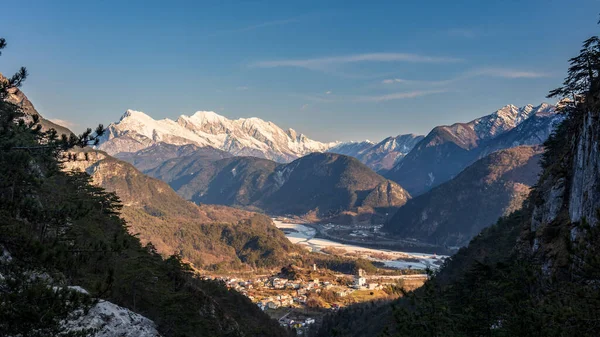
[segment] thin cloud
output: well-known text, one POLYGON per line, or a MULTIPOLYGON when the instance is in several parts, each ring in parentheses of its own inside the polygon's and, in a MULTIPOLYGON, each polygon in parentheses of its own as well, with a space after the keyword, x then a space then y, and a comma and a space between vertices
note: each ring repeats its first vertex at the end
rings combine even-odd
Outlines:
POLYGON ((236 90, 242 91, 246 91, 250 89, 249 88, 248 86, 240 86, 236 87, 236 90))
POLYGON ((537 78, 550 77, 551 75, 547 73, 532 71, 526 71, 510 69, 502 68, 482 68, 474 71, 473 74, 475 76, 486 76, 508 78, 537 78))
POLYGON ((404 84, 425 85, 436 85, 436 86, 449 84, 457 80, 458 79, 442 80, 437 81, 415 80, 411 80, 396 78, 391 78, 393 79, 388 79, 382 80, 383 85, 384 84, 404 84))
POLYGON ((491 67, 487 68, 481 68, 468 71, 456 77, 445 80, 432 81, 416 80, 411 80, 396 78, 385 79, 380 82, 387 85, 396 84, 430 85, 438 86, 441 85, 447 85, 459 81, 479 77, 488 77, 512 79, 520 79, 524 78, 526 79, 550 77, 551 74, 543 72, 511 69, 507 68, 494 68, 491 67))
POLYGON ((393 100, 398 100, 407 99, 436 94, 448 92, 445 88, 441 90, 425 90, 419 91, 401 92, 389 94, 373 96, 363 96, 355 98, 355 102, 381 102, 393 100))
POLYGON ((293 67, 304 68, 312 70, 325 70, 331 67, 345 64, 363 62, 397 62, 420 63, 451 63, 464 61, 459 58, 430 56, 405 53, 368 53, 364 54, 357 54, 329 57, 302 59, 296 59, 278 60, 255 62, 250 67, 266 68, 285 67, 293 67))
POLYGON ((310 105, 308 104, 303 104, 300 109, 303 110, 307 109, 310 105))
POLYGON ((61 126, 67 127, 68 128, 72 128, 78 125, 78 124, 67 120, 61 119, 50 119, 50 121, 61 126))
POLYGON ((332 94, 332 91, 328 90, 330 91, 326 91, 325 94, 328 95, 332 94))

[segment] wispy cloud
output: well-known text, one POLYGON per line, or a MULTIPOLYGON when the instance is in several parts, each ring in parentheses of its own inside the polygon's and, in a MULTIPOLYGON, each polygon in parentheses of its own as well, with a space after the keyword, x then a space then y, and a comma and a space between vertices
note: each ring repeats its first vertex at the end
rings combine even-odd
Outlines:
POLYGON ((474 70, 472 74, 474 76, 486 76, 506 78, 537 78, 550 77, 552 74, 542 72, 534 71, 527 71, 511 69, 503 68, 479 68, 481 69, 474 70))
POLYGON ((304 68, 312 70, 325 70, 330 67, 351 63, 366 62, 398 62, 421 63, 450 63, 464 61, 459 58, 430 56, 406 53, 367 53, 365 54, 357 54, 329 57, 301 59, 290 59, 282 60, 262 61, 251 64, 252 67, 266 68, 283 67, 295 67, 304 68))
POLYGON ((458 79, 442 80, 435 81, 421 80, 412 80, 396 78, 391 78, 393 79, 388 79, 382 80, 383 85, 384 84, 396 84, 419 85, 433 85, 437 86, 446 85, 451 83, 457 80, 458 79))
POLYGON ((423 85, 429 85, 438 86, 447 85, 459 81, 479 77, 488 77, 512 79, 520 79, 524 78, 527 79, 549 77, 552 75, 544 72, 525 70, 521 70, 506 68, 485 67, 487 68, 479 68, 468 71, 456 77, 444 80, 431 81, 423 80, 413 80, 397 78, 391 78, 382 80, 381 83, 389 85, 394 84, 423 85))
POLYGON ((67 120, 61 119, 49 119, 50 121, 54 123, 68 128, 72 128, 78 125, 78 124, 67 120))
POLYGON ((325 94, 328 95, 332 94, 332 91, 330 90, 328 91, 326 91, 325 94))
POLYGON ((461 28, 454 28, 447 31, 446 30, 446 34, 453 37, 457 37, 469 39, 472 39, 477 37, 480 36, 480 33, 473 29, 461 28))
POLYGON ((448 90, 444 89, 438 90, 425 90, 417 91, 401 92, 382 95, 366 96, 361 96, 354 99, 355 102, 382 102, 386 101, 407 99, 436 94, 448 92, 448 90))
POLYGON ((236 87, 236 90, 242 91, 246 91, 250 89, 249 88, 248 86, 240 86, 236 87))

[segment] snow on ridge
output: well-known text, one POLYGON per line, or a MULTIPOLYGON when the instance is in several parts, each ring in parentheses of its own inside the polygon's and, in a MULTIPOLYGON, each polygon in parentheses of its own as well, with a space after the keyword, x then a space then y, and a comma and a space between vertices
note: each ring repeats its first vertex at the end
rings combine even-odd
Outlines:
POLYGON ((274 123, 255 117, 231 120, 212 111, 198 111, 191 116, 182 115, 175 121, 168 119, 156 120, 142 112, 128 109, 118 122, 109 125, 107 133, 102 138, 98 148, 104 150, 110 154, 122 152, 135 152, 159 142, 163 142, 176 145, 193 144, 199 146, 210 146, 233 153, 250 153, 279 161, 289 161, 309 153, 324 151, 338 143, 324 143, 313 140, 291 129, 285 131, 274 123))
POLYGON ((468 127, 472 128, 480 139, 492 138, 511 129, 516 127, 529 118, 537 114, 547 114, 554 113, 554 106, 547 103, 542 103, 536 107, 531 104, 520 107, 510 104, 503 107, 488 115, 475 119, 468 123, 467 122, 468 127))

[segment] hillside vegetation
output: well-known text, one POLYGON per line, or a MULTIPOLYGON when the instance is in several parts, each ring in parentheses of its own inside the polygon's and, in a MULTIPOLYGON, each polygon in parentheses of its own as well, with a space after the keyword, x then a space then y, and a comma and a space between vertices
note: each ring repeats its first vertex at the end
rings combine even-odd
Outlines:
POLYGON ((468 167, 455 178, 409 201, 395 213, 385 226, 385 230, 403 237, 410 237, 440 245, 451 246, 464 246, 484 228, 490 226, 501 216, 505 216, 521 208, 530 191, 530 187, 536 182, 540 171, 541 147, 532 147, 522 146, 496 152, 484 157, 468 167))
POLYGON ((218 269, 241 268, 242 264, 251 267, 277 267, 287 262, 289 253, 298 251, 273 224, 270 218, 263 215, 223 206, 209 205, 196 205, 180 197, 165 183, 157 179, 146 176, 130 164, 111 157, 101 151, 88 150, 84 151, 72 151, 64 155, 69 159, 65 164, 65 168, 85 170, 90 174, 95 184, 115 193, 123 203, 121 214, 127 223, 129 232, 136 235, 143 244, 151 242, 157 251, 165 256, 177 254, 199 268, 218 269))
POLYGON ((148 174, 167 182, 183 197, 198 203, 230 205, 252 209, 259 209, 270 214, 309 216, 319 219, 330 219, 347 215, 369 214, 374 215, 388 212, 404 204, 410 197, 402 187, 378 175, 355 158, 331 153, 313 153, 287 164, 278 164, 269 160, 250 157, 239 157, 210 161, 192 155, 167 161, 155 169, 148 171, 148 174))

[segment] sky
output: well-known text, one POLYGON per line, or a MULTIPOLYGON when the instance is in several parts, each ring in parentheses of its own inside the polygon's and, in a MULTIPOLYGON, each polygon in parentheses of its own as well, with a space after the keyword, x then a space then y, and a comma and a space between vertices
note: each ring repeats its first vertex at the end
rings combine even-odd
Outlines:
POLYGON ((229 118, 256 117, 271 121, 285 129, 292 128, 320 141, 380 140, 388 136, 409 133, 425 134, 437 125, 465 122, 490 113, 508 104, 523 105, 544 103, 547 92, 560 85, 568 67, 568 59, 577 54, 584 39, 598 33, 599 0, 445 1, 162 1, 103 1, 20 0, 3 3, 0 36, 6 38, 8 45, 0 57, 0 73, 9 74, 26 65, 31 75, 22 89, 43 116, 63 124, 78 132, 101 123, 107 125, 118 120, 127 108, 142 111, 156 119, 190 115, 199 110, 211 110, 229 118))

